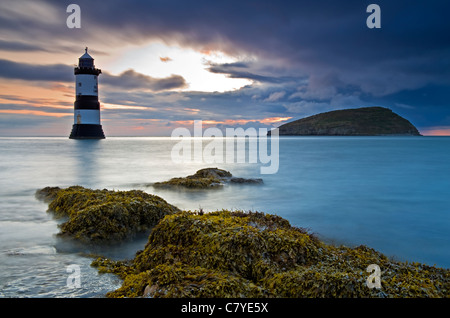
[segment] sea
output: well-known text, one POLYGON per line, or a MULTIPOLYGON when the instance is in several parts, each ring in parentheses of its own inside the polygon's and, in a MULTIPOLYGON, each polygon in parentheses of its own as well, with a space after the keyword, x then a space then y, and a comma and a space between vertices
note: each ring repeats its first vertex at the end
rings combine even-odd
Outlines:
MULTIPOLYGON (((259 160, 218 160, 214 162, 201 157, 196 160, 174 160, 173 150, 180 142, 169 137, 109 137, 103 140, 71 140, 65 137, 0 138, 0 298, 103 298, 107 292, 120 288, 122 281, 112 274, 100 274, 91 265, 94 253, 117 260, 133 258, 136 252, 144 248, 148 232, 124 243, 105 247, 76 246, 57 237, 59 222, 47 210, 49 205, 35 198, 36 190, 48 186, 65 187, 79 185, 94 189, 125 190, 139 189, 159 196, 181 209, 206 212, 224 209, 262 212, 279 215, 295 226, 304 228, 330 244, 353 246, 366 245, 397 261, 417 262, 450 269, 450 137, 285 137, 279 137, 279 150, 271 154, 278 159, 276 171, 263 175, 261 167, 268 164, 259 160), (192 174, 205 167, 215 167, 230 171, 235 177, 263 179, 263 184, 226 184, 221 189, 207 190, 155 189, 152 183, 192 174)), ((207 139, 200 139, 203 148, 211 142, 207 139)))

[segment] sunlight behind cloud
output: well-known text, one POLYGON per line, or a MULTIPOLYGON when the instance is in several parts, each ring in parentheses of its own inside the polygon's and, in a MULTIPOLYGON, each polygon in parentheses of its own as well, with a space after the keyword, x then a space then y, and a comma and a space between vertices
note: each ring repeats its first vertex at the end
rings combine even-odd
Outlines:
POLYGON ((252 81, 246 79, 230 78, 223 74, 216 74, 208 71, 207 69, 211 63, 233 63, 237 60, 219 51, 197 51, 192 49, 166 45, 161 43, 153 43, 144 47, 131 49, 127 51, 115 61, 111 62, 107 67, 113 73, 118 74, 129 69, 133 69, 137 72, 158 78, 164 78, 175 74, 183 77, 188 84, 187 88, 182 89, 183 91, 222 92, 235 90, 252 83, 252 81))

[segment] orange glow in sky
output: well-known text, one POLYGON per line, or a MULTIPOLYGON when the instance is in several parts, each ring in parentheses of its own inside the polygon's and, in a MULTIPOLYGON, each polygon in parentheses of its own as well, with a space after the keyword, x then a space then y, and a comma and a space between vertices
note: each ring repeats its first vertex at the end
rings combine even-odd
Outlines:
POLYGON ((0 110, 0 113, 9 114, 22 114, 40 116, 56 117, 60 118, 59 117, 73 116, 73 114, 65 113, 61 113, 49 112, 34 110, 0 110))
POLYGON ((421 134, 425 136, 450 136, 450 127, 434 127, 436 128, 432 128, 421 131, 421 134))

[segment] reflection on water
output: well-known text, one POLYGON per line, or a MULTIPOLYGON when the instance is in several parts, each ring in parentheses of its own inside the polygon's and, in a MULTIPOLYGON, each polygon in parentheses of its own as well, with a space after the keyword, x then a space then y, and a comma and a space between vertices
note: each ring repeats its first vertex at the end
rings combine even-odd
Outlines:
POLYGON ((77 178, 76 184, 94 184, 98 182, 96 169, 97 170, 101 164, 98 160, 98 153, 101 148, 101 144, 102 140, 90 139, 83 140, 70 140, 74 143, 73 152, 73 157, 75 165, 74 168, 77 178))

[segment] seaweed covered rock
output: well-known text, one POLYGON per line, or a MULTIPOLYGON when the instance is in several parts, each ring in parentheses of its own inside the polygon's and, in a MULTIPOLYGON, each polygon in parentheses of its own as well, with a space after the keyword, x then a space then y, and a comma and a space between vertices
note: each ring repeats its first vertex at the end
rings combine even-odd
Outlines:
POLYGON ((188 264, 229 272, 251 280, 257 280, 263 277, 266 271, 272 268, 290 268, 297 264, 308 264, 317 258, 318 242, 305 232, 292 229, 284 219, 275 216, 258 213, 251 213, 247 214, 240 212, 221 211, 198 215, 187 212, 174 214, 163 219, 153 230, 149 237, 149 241, 144 251, 136 256, 135 263, 138 270, 142 271, 152 268, 158 264, 182 261, 188 264))
POLYGON ((193 177, 204 178, 211 178, 222 179, 232 177, 232 174, 228 171, 222 169, 216 168, 205 168, 197 171, 193 176, 193 177))
POLYGON ((167 181, 159 182, 154 183, 153 186, 161 188, 180 187, 194 189, 198 189, 217 188, 221 187, 226 183, 254 184, 261 184, 263 181, 259 178, 250 179, 244 178, 239 178, 233 177, 231 173, 225 170, 216 168, 205 168, 198 170, 195 174, 184 177, 179 177, 173 178, 167 181))
POLYGON ((65 189, 47 187, 37 191, 36 196, 45 199, 50 202, 48 211, 53 213, 56 218, 67 218, 66 222, 60 224, 60 236, 71 237, 84 243, 112 243, 132 237, 137 233, 148 230, 167 214, 171 214, 180 210, 161 198, 138 190, 125 191, 93 190, 78 186, 73 186, 65 189))
POLYGON ((103 270, 117 273, 125 280, 120 288, 107 294, 108 297, 290 297, 450 297, 450 271, 420 264, 395 262, 378 252, 365 246, 352 248, 327 245, 303 229, 291 226, 285 219, 270 214, 221 211, 204 214, 185 211, 165 216, 153 229, 147 244, 126 267, 113 261, 97 260, 103 270), (381 289, 372 289, 367 286, 368 273, 366 268, 371 264, 377 264, 382 270, 381 289))
POLYGON ((108 294, 109 297, 153 297, 157 298, 161 297, 166 298, 194 297, 198 298, 227 297, 263 297, 268 294, 261 288, 250 281, 239 276, 231 273, 208 269, 198 266, 191 266, 180 262, 173 264, 164 264, 158 265, 151 269, 131 275, 127 275, 122 286, 119 290, 108 294))
POLYGON ((45 202, 50 202, 56 198, 57 194, 61 189, 60 187, 46 187, 39 190, 37 190, 35 194, 36 198, 45 202))

